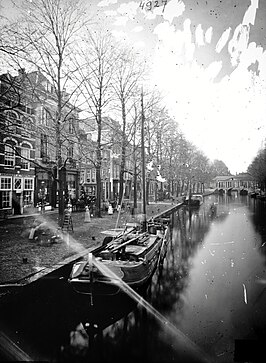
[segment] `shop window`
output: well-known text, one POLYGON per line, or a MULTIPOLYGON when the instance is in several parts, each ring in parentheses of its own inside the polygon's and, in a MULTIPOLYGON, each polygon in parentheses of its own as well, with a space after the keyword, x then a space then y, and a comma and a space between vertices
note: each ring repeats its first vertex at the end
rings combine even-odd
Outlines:
POLYGON ((23 194, 23 202, 24 206, 27 205, 31 205, 33 202, 33 192, 31 191, 26 190, 26 192, 24 189, 23 194))

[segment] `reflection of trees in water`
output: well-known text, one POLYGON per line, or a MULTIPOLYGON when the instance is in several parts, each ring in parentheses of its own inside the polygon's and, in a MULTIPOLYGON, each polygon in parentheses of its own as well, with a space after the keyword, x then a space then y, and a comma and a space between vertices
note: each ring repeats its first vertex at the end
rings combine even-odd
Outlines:
POLYGON ((213 208, 214 204, 207 204, 199 208, 181 208, 172 215, 172 221, 170 237, 167 252, 162 265, 158 269, 153 278, 153 282, 151 286, 151 301, 152 305, 158 308, 162 313, 166 313, 173 309, 174 304, 179 311, 183 304, 182 297, 182 293, 186 288, 188 283, 190 264, 190 260, 200 247, 204 238, 210 227, 212 219, 216 217, 217 207, 213 208))
MULTIPOLYGON (((72 346, 65 349, 65 355, 64 360, 109 361, 126 361, 131 362, 139 360, 149 361, 154 358, 154 352, 156 352, 156 359, 164 361, 171 360, 176 351, 173 353, 173 347, 169 347, 169 339, 161 339, 165 327, 161 322, 139 305, 116 302, 112 306, 99 308, 97 312, 81 317, 80 321, 85 322, 88 318, 93 317, 84 333, 78 323, 76 331, 72 331, 72 346), (111 318, 104 323, 100 321, 103 313, 107 314, 109 310, 111 318), (97 328, 93 329, 95 324, 97 328)), ((210 213, 210 206, 196 210, 180 209, 171 216, 171 226, 168 241, 166 254, 157 269, 147 290, 143 290, 142 295, 148 302, 164 316, 168 316, 173 311, 182 311, 183 302, 182 295, 189 282, 190 258, 195 254, 208 230, 215 212, 210 213)), ((177 316, 175 322, 179 321, 177 316)))
MULTIPOLYGON (((78 321, 76 333, 72 333, 72 347, 68 351, 68 360, 72 358, 90 361, 133 361, 139 358, 148 360, 153 350, 157 352, 160 346, 160 354, 169 355, 167 342, 161 339, 162 324, 139 305, 117 302, 108 308, 102 307, 92 314, 80 318, 83 322, 93 316, 87 327, 87 341, 82 335, 78 321), (111 315, 111 319, 101 322, 103 313, 111 315), (80 334, 83 338, 77 339, 76 343, 83 343, 84 349, 80 349, 79 344, 75 345, 75 340, 80 334), (94 324, 98 327, 93 329, 94 324), (91 334, 88 328, 91 327, 91 334)), ((157 269, 147 290, 143 290, 142 295, 156 309, 164 316, 168 316, 173 311, 182 311, 183 301, 183 293, 186 289, 189 281, 190 260, 200 247, 213 221, 225 220, 229 213, 223 213, 230 200, 223 197, 218 196, 210 199, 198 209, 181 208, 171 216, 171 224, 166 253, 157 269)), ((178 316, 174 320, 178 322, 178 316)))
POLYGON ((262 243, 261 245, 260 252, 265 255, 266 255, 266 202, 252 198, 249 198, 249 201, 248 205, 249 209, 252 213, 251 217, 254 225, 255 231, 261 235, 261 239, 262 243))

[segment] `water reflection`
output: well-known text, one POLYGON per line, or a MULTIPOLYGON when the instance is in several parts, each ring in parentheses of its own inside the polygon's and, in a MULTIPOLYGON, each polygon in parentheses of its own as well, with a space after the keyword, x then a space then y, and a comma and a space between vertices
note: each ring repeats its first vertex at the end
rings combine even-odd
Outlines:
POLYGON ((170 319, 195 342, 213 356, 213 361, 226 362, 233 361, 234 345, 234 339, 248 337, 261 337, 266 320, 261 308, 265 302, 264 287, 257 288, 258 283, 265 274, 263 265, 265 261, 261 256, 261 247, 265 241, 265 204, 254 208, 254 201, 250 201, 249 197, 232 194, 232 196, 212 196, 206 199, 204 205, 198 210, 180 210, 176 217, 175 223, 173 227, 173 252, 168 257, 169 261, 175 259, 171 265, 172 271, 167 273, 167 268, 170 264, 165 263, 164 275, 166 279, 173 275, 175 280, 183 282, 172 292, 173 287, 167 292, 171 295, 168 306, 170 319), (255 305, 259 319, 253 319, 255 305), (174 296, 176 291, 179 291, 176 302, 174 296), (260 334, 254 334, 254 325, 260 334), (169 306, 174 306, 173 310, 169 306))
POLYGON ((171 216, 171 225, 167 247, 161 255, 160 263, 150 283, 141 292, 141 297, 149 302, 155 310, 149 309, 124 294, 112 298, 96 301, 92 307, 83 296, 74 295, 64 280, 44 281, 36 291, 32 290, 30 302, 20 297, 6 308, 6 319, 12 332, 14 340, 22 343, 36 360, 69 361, 119 361, 156 361, 167 362, 171 361, 192 362, 207 361, 204 351, 209 353, 212 362, 233 362, 235 339, 266 339, 266 275, 265 268, 266 238, 266 203, 258 200, 232 193, 231 197, 214 195, 205 198, 203 205, 197 209, 181 208, 171 216))
POLYGON ((266 255, 266 209, 266 203, 265 202, 258 199, 249 198, 248 201, 248 205, 249 209, 251 212, 253 224, 255 228, 256 232, 260 233, 261 239, 261 243, 260 248, 261 246, 260 252, 265 255, 266 255))
MULTIPOLYGON (((96 298, 93 306, 90 305, 88 297, 87 299, 83 296, 73 296, 72 300, 76 307, 79 307, 76 319, 76 326, 70 331, 69 338, 65 345, 61 345, 61 350, 60 361, 85 361, 89 362, 102 361, 110 361, 111 357, 114 359, 117 353, 114 348, 118 345, 122 344, 123 346, 127 331, 133 326, 137 326, 136 309, 137 303, 135 302, 126 295, 122 293, 116 296, 110 296, 103 298, 96 298)), ((119 355, 123 355, 123 350, 121 350, 119 355)))

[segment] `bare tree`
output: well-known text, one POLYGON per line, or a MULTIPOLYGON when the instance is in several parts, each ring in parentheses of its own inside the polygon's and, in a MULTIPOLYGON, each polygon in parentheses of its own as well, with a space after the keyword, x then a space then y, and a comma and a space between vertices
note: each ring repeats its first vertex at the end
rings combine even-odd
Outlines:
POLYGON ((19 7, 19 11, 21 15, 16 24, 10 24, 9 31, 10 35, 17 45, 17 52, 11 55, 11 60, 21 68, 21 64, 26 65, 29 71, 34 71, 38 69, 34 77, 28 77, 28 92, 32 91, 32 99, 42 103, 50 119, 54 132, 55 159, 58 172, 57 179, 59 183, 59 214, 62 215, 64 208, 64 194, 65 184, 64 165, 68 157, 65 153, 62 152, 66 138, 64 135, 65 128, 65 124, 68 119, 70 114, 75 110, 74 102, 69 102, 73 99, 74 91, 73 74, 75 69, 71 61, 71 55, 77 45, 77 41, 84 26, 89 20, 84 18, 85 11, 80 0, 33 0, 30 2, 25 0, 19 7), (45 91, 49 91, 54 102, 54 107, 47 107, 45 91), (38 74, 43 75, 47 82, 45 87, 43 80, 38 80, 38 74), (42 89, 50 84, 52 88, 50 90, 42 89), (66 93, 66 90, 69 85, 70 92, 66 93))
POLYGON ((130 111, 132 110, 134 102, 134 98, 136 94, 140 94, 140 83, 144 75, 144 67, 137 58, 131 49, 119 49, 119 56, 116 61, 116 71, 114 75, 114 80, 112 84, 115 95, 118 101, 118 107, 121 113, 122 127, 121 159, 120 170, 120 178, 119 198, 118 203, 121 205, 123 195, 124 183, 124 177, 126 161, 126 152, 129 141, 130 141, 127 134, 127 117, 130 111))
POLYGON ((88 31, 83 39, 83 43, 76 58, 76 64, 78 71, 78 75, 77 82, 80 86, 80 93, 83 100, 83 106, 88 115, 87 123, 95 123, 97 130, 96 153, 96 159, 90 161, 94 163, 96 171, 96 181, 97 187, 96 194, 96 215, 101 218, 101 204, 102 196, 101 179, 102 153, 103 141, 102 136, 103 116, 107 114, 108 107, 112 99, 111 85, 115 64, 116 66, 113 40, 110 34, 99 27, 98 31, 93 33, 88 31))

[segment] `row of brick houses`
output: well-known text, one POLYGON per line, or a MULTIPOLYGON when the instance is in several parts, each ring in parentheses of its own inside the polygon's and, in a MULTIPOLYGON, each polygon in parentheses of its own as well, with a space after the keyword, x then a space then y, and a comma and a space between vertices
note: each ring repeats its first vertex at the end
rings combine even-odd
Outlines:
MULTIPOLYGON (((58 206, 58 184, 54 178, 58 175, 56 157, 56 136, 54 127, 56 108, 56 97, 55 90, 52 85, 43 74, 37 71, 26 74, 22 69, 16 77, 6 73, 0 76, 0 127, 1 131, 0 142, 0 215, 13 214, 21 214, 29 212, 36 208, 42 201, 48 209, 58 206)), ((89 194, 96 194, 95 154, 97 133, 94 119, 80 120, 79 116, 80 110, 68 101, 68 96, 65 92, 64 109, 64 121, 61 126, 61 151, 65 174, 65 191, 72 200, 77 200, 82 190, 89 194)), ((119 123, 110 118, 104 117, 102 123, 102 166, 101 171, 103 200, 113 199, 119 190, 120 157, 119 136, 121 131, 119 123)), ((128 155, 125 176, 125 197, 129 197, 132 180, 132 156, 128 155)))
MULTIPOLYGON (((35 207, 42 201, 51 207, 57 204, 58 192, 55 178, 57 165, 56 160, 56 139, 55 130, 53 126, 56 109, 56 102, 55 91, 50 82, 38 71, 26 74, 22 69, 16 77, 6 73, 0 76, 0 127, 1 131, 0 148, 0 214, 23 214, 35 207)), ((60 131, 62 135, 62 155, 65 161, 67 188, 74 195, 78 192, 79 172, 74 155, 77 155, 76 130, 78 130, 78 116, 79 110, 72 105, 66 102, 65 112, 66 118, 60 131)))

